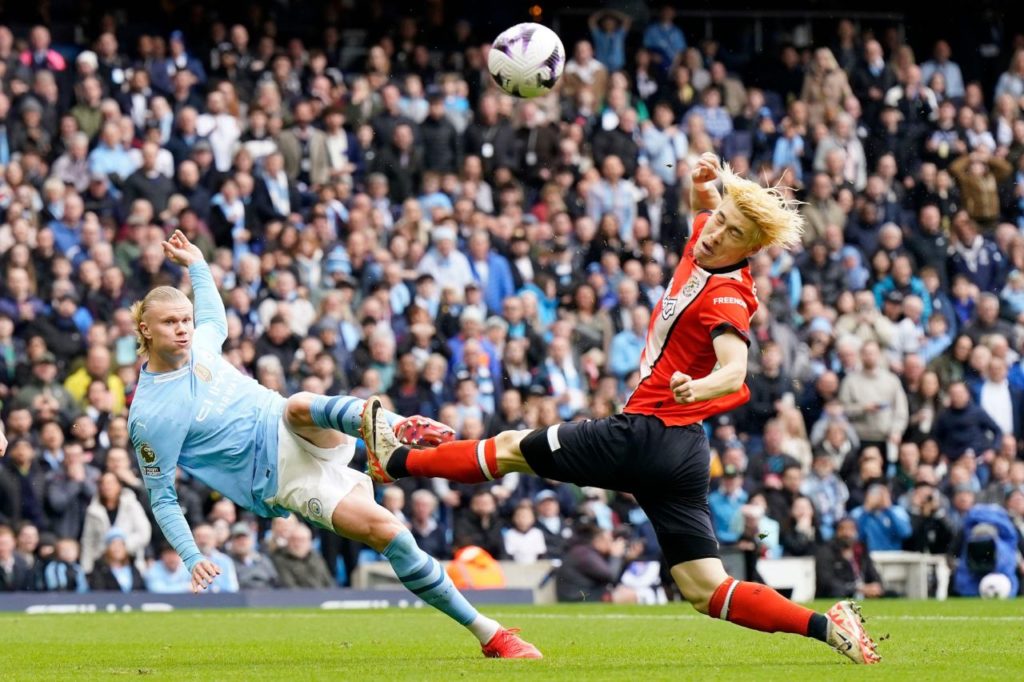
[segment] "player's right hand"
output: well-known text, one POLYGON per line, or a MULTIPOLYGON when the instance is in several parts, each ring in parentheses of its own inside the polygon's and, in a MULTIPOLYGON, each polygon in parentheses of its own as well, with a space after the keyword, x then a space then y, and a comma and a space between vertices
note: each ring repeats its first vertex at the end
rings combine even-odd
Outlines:
POLYGON ((675 401, 678 403, 684 404, 696 402, 696 395, 693 386, 693 378, 689 375, 676 371, 673 374, 670 380, 670 388, 673 393, 675 401))
POLYGON ((178 265, 185 267, 197 262, 202 262, 204 259, 202 253, 197 246, 193 245, 180 229, 174 232, 169 239, 161 243, 166 257, 178 265))
POLYGON ((220 575, 221 571, 217 565, 208 560, 203 560, 196 565, 192 572, 191 588, 194 593, 198 593, 208 587, 212 582, 216 576, 220 575))
POLYGON ((705 183, 714 181, 718 178, 720 167, 718 156, 711 152, 704 152, 698 161, 691 174, 692 183, 705 183))

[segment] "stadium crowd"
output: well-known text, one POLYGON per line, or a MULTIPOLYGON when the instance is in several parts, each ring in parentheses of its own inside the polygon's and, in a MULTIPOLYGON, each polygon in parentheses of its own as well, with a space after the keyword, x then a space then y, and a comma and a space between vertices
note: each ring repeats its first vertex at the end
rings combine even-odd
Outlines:
MULTIPOLYGON (((751 261, 760 303, 750 330, 749 405, 705 424, 713 446, 711 508, 722 550, 742 557, 752 573, 758 557, 815 556, 821 596, 885 594, 867 552, 902 548, 969 560, 973 509, 992 503, 1014 532, 1013 568, 1024 569, 1024 465, 1020 443, 1024 401, 1024 35, 994 85, 961 68, 944 40, 926 54, 842 19, 822 46, 782 44, 761 56, 772 65, 753 79, 730 67, 715 41, 693 42, 667 7, 643 27, 612 11, 590 17, 590 39, 572 43, 564 77, 552 95, 524 102, 499 94, 485 69, 488 32, 454 19, 432 34, 410 17, 368 27, 357 60, 329 16, 317 36, 283 36, 270 18, 257 24, 210 20, 207 33, 125 28, 108 14, 84 46, 52 44, 47 27, 0 31, 0 398, 9 451, 0 465, 0 590, 188 590, 189 576, 154 524, 125 422, 141 364, 128 306, 156 284, 190 286, 186 273, 165 260, 159 242, 178 227, 203 249, 223 294, 230 328, 224 352, 235 366, 276 391, 387 396, 397 412, 439 418, 467 438, 615 413, 635 385, 648 322, 689 234, 689 171, 702 153, 715 152, 745 176, 793 187, 807 223, 802 252, 764 252, 751 261)), ((444 559, 468 545, 516 562, 561 560, 560 597, 611 598, 626 563, 660 558, 651 525, 629 496, 514 475, 477 488, 418 478, 378 490, 384 505, 406 522, 425 551, 444 559)), ((342 585, 371 551, 311 529, 296 518, 259 522, 182 475, 178 496, 202 551, 225 570, 213 589, 342 585)))

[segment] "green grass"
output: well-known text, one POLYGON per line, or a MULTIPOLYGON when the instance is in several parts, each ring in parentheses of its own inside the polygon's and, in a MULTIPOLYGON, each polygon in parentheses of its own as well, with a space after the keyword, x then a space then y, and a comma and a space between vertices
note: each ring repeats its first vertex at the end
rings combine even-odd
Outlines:
POLYGON ((491 607, 488 612, 510 626, 516 626, 546 654, 543 661, 483 660, 473 637, 428 609, 365 611, 272 610, 202 610, 173 612, 58 615, 0 615, 0 679, 158 679, 377 680, 542 679, 579 681, 604 679, 647 680, 655 679, 840 681, 853 680, 997 680, 1007 682, 1024 679, 1024 600, 1005 602, 953 601, 943 603, 894 601, 866 603, 869 629, 877 637, 889 637, 879 645, 884 663, 871 668, 850 665, 824 645, 790 635, 763 635, 699 616, 688 606, 618 607, 599 605, 540 607, 491 607))

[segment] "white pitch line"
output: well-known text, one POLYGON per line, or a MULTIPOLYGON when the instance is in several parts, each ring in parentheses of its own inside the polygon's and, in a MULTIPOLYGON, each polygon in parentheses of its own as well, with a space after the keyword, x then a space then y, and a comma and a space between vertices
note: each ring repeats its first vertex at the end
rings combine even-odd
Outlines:
MULTIPOLYGON (((687 614, 674 615, 658 614, 588 614, 582 613, 577 615, 567 614, 552 614, 521 612, 501 612, 490 614, 496 617, 513 618, 568 620, 674 620, 708 620, 708 616, 687 614)), ((1024 616, 946 616, 942 615, 928 616, 900 615, 869 615, 867 620, 929 621, 982 622, 1024 622, 1024 616)))

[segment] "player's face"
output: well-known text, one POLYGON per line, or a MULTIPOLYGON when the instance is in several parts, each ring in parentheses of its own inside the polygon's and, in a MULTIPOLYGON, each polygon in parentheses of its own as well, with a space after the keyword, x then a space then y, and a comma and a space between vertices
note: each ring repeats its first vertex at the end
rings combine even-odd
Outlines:
POLYGON ((721 203, 718 208, 708 220, 694 248, 694 253, 699 264, 706 268, 718 268, 732 265, 740 262, 757 250, 751 246, 749 235, 753 232, 754 226, 751 221, 741 214, 731 199, 727 197, 721 203))
POLYGON ((151 355, 156 355, 166 361, 176 365, 188 357, 194 331, 193 308, 191 302, 183 301, 179 303, 165 303, 153 306, 145 315, 142 330, 150 338, 151 355))

